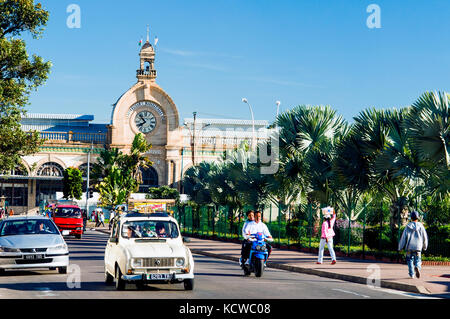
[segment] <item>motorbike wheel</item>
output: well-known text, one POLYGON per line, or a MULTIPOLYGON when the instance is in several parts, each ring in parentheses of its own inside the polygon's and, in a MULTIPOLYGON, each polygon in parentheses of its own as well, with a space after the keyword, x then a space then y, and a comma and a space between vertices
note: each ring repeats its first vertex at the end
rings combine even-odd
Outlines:
POLYGON ((249 276, 251 273, 250 268, 249 270, 249 266, 245 265, 243 265, 244 276, 249 276))
POLYGON ((256 259, 255 262, 255 276, 257 277, 261 277, 263 273, 264 269, 264 264, 263 260, 259 259, 256 259))

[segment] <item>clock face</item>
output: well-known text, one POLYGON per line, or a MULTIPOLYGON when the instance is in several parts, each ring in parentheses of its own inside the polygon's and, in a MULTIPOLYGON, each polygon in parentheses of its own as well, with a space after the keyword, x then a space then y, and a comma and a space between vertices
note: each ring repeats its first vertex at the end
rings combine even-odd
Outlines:
POLYGON ((135 119, 135 123, 140 132, 144 133, 145 134, 151 132, 156 126, 156 120, 154 116, 151 112, 147 111, 141 111, 136 115, 135 119))

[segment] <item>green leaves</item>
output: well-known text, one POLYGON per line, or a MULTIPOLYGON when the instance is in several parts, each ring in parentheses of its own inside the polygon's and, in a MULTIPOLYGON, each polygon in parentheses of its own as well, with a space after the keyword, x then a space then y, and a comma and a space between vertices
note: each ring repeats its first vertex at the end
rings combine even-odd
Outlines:
POLYGON ((134 137, 130 154, 125 154, 114 148, 110 150, 102 150, 99 157, 97 158, 97 162, 93 164, 92 172, 94 183, 100 194, 100 200, 104 206, 115 206, 125 203, 128 199, 132 192, 136 192, 142 182, 141 175, 141 168, 146 168, 152 164, 144 154, 152 147, 147 143, 143 134, 139 133, 134 137))
POLYGON ((1 0, 0 5, 0 123, 0 170, 9 170, 19 163, 21 157, 38 152, 43 142, 36 132, 25 133, 20 128, 21 115, 25 114, 25 108, 30 92, 43 84, 46 79, 51 66, 50 62, 44 62, 42 58, 35 55, 30 59, 26 51, 25 42, 20 39, 11 38, 19 35, 23 32, 30 32, 34 37, 38 37, 42 32, 48 18, 48 12, 42 9, 40 4, 34 5, 34 1, 28 0, 1 0))
POLYGON ((63 190, 64 198, 69 199, 75 199, 80 200, 82 196, 82 172, 78 169, 73 167, 69 167, 64 171, 63 186, 63 190))

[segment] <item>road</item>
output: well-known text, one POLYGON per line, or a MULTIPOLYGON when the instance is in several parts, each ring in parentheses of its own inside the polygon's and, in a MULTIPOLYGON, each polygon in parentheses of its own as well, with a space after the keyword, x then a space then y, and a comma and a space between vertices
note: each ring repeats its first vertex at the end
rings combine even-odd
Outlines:
POLYGON ((68 274, 62 275, 50 270, 16 271, 6 271, 0 278, 0 299, 96 299, 159 299, 249 299, 253 298, 288 299, 318 299, 322 298, 347 299, 400 299, 423 298, 422 296, 385 289, 373 289, 364 285, 315 276, 267 268, 262 278, 251 277, 244 277, 237 263, 194 254, 195 266, 195 287, 193 291, 185 291, 182 284, 146 286, 144 290, 137 290, 136 285, 128 284, 125 291, 116 291, 114 286, 104 285, 103 258, 108 235, 89 229, 81 240, 65 238, 69 246, 71 267, 68 274))

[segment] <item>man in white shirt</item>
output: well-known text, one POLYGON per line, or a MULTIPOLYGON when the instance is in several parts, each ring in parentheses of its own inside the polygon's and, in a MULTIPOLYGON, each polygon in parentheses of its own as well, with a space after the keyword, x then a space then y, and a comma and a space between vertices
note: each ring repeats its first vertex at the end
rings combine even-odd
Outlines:
MULTIPOLYGON (((251 233, 256 233, 260 232, 264 234, 264 236, 270 239, 272 239, 272 237, 268 228, 264 223, 262 220, 262 215, 261 211, 257 211, 255 214, 255 228, 250 230, 253 232, 251 233)), ((269 257, 272 250, 272 249, 271 245, 266 242, 266 246, 268 250, 268 255, 269 257)))
POLYGON ((242 265, 248 257, 250 253, 251 246, 251 242, 248 240, 248 236, 251 234, 250 229, 255 223, 254 218, 254 212, 255 211, 251 210, 247 212, 247 220, 244 224, 242 230, 242 235, 244 239, 243 240, 241 250, 241 257, 239 261, 240 265, 242 266, 242 265))

